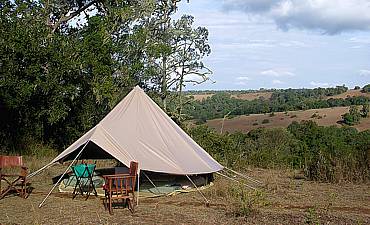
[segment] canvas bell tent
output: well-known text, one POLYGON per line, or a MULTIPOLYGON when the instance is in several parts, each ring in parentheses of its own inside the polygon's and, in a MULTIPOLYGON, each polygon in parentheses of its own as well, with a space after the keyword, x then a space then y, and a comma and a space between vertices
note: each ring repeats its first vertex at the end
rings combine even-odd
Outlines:
POLYGON ((94 127, 86 133, 49 163, 39 170, 29 176, 33 176, 55 163, 72 160, 72 165, 76 159, 103 159, 114 158, 123 164, 128 167, 131 161, 135 161, 139 162, 139 170, 164 174, 187 175, 211 174, 224 168, 215 160, 174 122, 140 87, 136 86, 111 112, 94 127))
POLYGON ((172 174, 185 175, 203 174, 216 172, 222 170, 223 166, 216 161, 172 120, 140 87, 136 86, 107 116, 43 168, 45 168, 55 163, 75 159, 77 155, 81 159, 105 159, 111 157, 116 159, 125 165, 129 166, 130 161, 138 161, 140 170, 172 174))

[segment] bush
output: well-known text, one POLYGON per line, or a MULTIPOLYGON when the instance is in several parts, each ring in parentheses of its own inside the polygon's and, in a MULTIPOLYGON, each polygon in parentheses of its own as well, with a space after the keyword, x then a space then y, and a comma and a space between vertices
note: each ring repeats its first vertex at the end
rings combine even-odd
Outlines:
POLYGON ((354 125, 358 124, 361 118, 361 114, 359 112, 357 107, 355 106, 351 106, 349 112, 342 115, 343 122, 346 124, 351 126, 354 125))
POLYGON ((370 84, 368 84, 363 87, 362 92, 367 93, 369 93, 370 91, 370 84))
POLYGON ((265 206, 271 203, 267 200, 265 192, 257 190, 256 191, 248 189, 241 184, 231 184, 223 179, 218 179, 216 180, 220 185, 216 188, 209 189, 205 192, 206 196, 212 199, 218 200, 222 199, 222 201, 227 203, 231 207, 228 207, 226 213, 236 217, 247 217, 252 215, 252 214, 257 212, 257 208, 260 207, 265 206))
POLYGON ((369 115, 370 108, 370 104, 364 104, 362 107, 361 112, 360 112, 362 117, 367 118, 369 115))
POLYGON ((270 123, 269 119, 264 119, 262 122, 262 124, 265 124, 270 123))
POLYGON ((190 129, 189 133, 194 139, 198 143, 217 160, 222 164, 230 168, 239 169, 243 169, 249 165, 262 168, 283 169, 293 169, 302 170, 308 179, 327 182, 332 182, 349 181, 362 182, 370 180, 370 131, 358 132, 355 128, 347 127, 340 128, 336 127, 324 127, 318 126, 314 121, 304 121, 300 123, 294 121, 287 129, 283 128, 275 128, 271 129, 261 128, 252 131, 247 134, 240 133, 228 134, 220 134, 212 130, 205 126, 201 126, 190 129))

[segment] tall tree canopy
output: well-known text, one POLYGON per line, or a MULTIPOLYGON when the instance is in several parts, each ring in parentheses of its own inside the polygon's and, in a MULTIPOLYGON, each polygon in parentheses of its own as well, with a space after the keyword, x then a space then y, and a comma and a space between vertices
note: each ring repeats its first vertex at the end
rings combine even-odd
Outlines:
MULTIPOLYGON (((176 10, 176 0, 119 0, 115 1, 97 0, 49 1, 11 0, 0 0, 0 144, 4 149, 19 148, 33 141, 52 143, 62 148, 95 124, 136 84, 156 90, 161 89, 161 85, 153 81, 162 75, 154 63, 167 54, 174 59, 177 50, 174 45, 174 32, 167 33, 160 29, 166 24, 174 30, 175 26, 170 17, 176 10), (164 15, 162 10, 168 8, 164 15)), ((178 33, 180 29, 193 29, 190 27, 176 27, 178 33)), ((203 37, 209 35, 203 30, 203 37)), ((194 63, 189 59, 186 65, 194 63)))

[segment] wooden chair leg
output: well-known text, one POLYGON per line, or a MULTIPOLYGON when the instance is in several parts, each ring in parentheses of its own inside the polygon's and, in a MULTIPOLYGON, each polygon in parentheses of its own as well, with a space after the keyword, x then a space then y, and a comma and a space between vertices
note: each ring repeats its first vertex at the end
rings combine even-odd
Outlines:
POLYGON ((135 207, 134 209, 135 205, 131 199, 129 198, 127 199, 128 207, 131 213, 134 213, 135 211, 135 207))
POLYGON ((112 216, 113 214, 112 203, 112 199, 110 196, 109 201, 109 212, 112 216))

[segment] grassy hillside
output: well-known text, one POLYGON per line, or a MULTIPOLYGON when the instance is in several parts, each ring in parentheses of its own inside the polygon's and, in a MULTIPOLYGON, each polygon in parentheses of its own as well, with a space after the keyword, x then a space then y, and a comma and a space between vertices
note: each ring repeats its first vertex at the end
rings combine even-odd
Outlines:
POLYGON ((363 96, 364 97, 370 98, 370 93, 366 93, 360 90, 349 90, 345 92, 344 93, 332 96, 325 97, 328 99, 330 98, 337 99, 343 99, 347 98, 363 96))
MULTIPOLYGON (((336 107, 334 108, 314 109, 297 111, 279 112, 271 114, 255 114, 238 116, 230 119, 225 119, 223 131, 235 132, 236 131, 248 132, 255 129, 263 127, 266 128, 287 127, 294 121, 299 122, 305 120, 310 120, 315 121, 318 125, 323 126, 331 126, 333 125, 339 127, 343 126, 341 122, 342 118, 340 116, 349 111, 349 107, 336 107)), ((360 123, 354 126, 356 128, 360 131, 370 129, 370 117, 361 120, 360 123)), ((219 131, 221 130, 222 124, 223 119, 215 119, 207 121, 207 125, 219 131)))
MULTIPOLYGON (((188 96, 192 96, 195 100, 201 101, 213 96, 216 93, 220 93, 224 92, 231 93, 231 97, 238 99, 249 100, 253 100, 258 99, 262 97, 269 100, 274 92, 274 90, 270 90, 268 91, 259 91, 243 93, 241 90, 240 93, 238 93, 234 91, 216 91, 213 93, 210 92, 206 93, 201 92, 197 93, 198 92, 192 92, 188 94, 188 96)), ((351 97, 357 97, 361 96, 370 98, 370 93, 365 93, 361 91, 363 90, 349 90, 343 93, 331 96, 326 96, 325 99, 331 99, 329 98, 338 99, 343 99, 351 97)))

